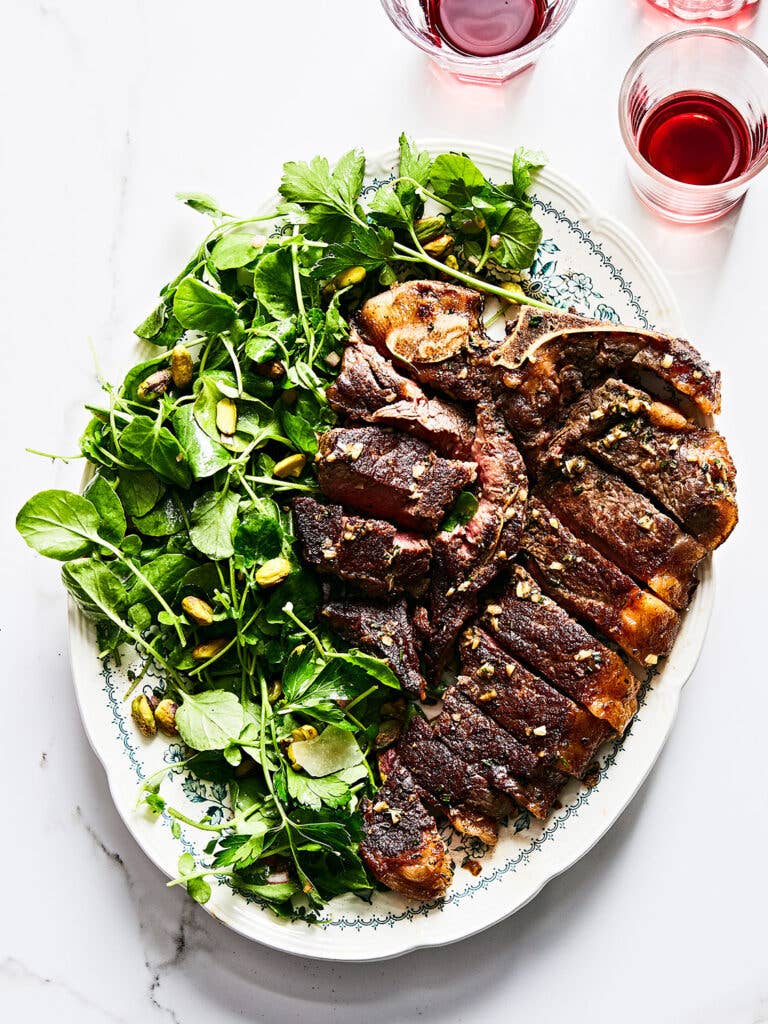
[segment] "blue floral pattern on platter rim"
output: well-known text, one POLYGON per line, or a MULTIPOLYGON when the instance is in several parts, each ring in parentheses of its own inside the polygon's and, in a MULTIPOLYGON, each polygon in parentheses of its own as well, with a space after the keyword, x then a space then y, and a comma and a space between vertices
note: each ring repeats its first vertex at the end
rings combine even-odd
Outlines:
MULTIPOLYGON (((556 178, 541 185, 533 203, 546 233, 525 285, 530 294, 598 319, 631 322, 648 327, 663 312, 674 318, 674 304, 653 266, 647 274, 644 253, 631 259, 633 242, 612 226, 650 293, 641 295, 611 252, 612 233, 590 230, 579 216, 569 214, 566 201, 577 193, 556 178)), ((650 672, 640 694, 640 710, 624 736, 603 748, 597 780, 589 790, 572 783, 564 797, 564 805, 543 825, 529 822, 527 814, 518 816, 505 831, 518 842, 513 852, 463 849, 457 836, 449 836, 457 864, 455 885, 443 900, 421 903, 400 902, 401 909, 381 913, 361 901, 346 902, 343 914, 333 908, 311 930, 360 931, 427 919, 448 909, 474 902, 532 863, 542 851, 563 840, 585 809, 602 797, 631 738, 644 727, 645 712, 663 682, 669 667, 652 681, 650 672), (487 863, 480 877, 466 876, 459 866, 462 854, 487 863)), ((94 708, 85 687, 93 687, 93 673, 82 669, 76 654, 76 633, 83 634, 82 622, 72 629, 73 667, 78 695, 88 731, 113 783, 111 765, 118 749, 137 784, 156 767, 158 753, 153 754, 151 767, 145 762, 143 741, 133 731, 129 712, 121 700, 126 679, 107 662, 100 662, 102 705, 94 708), (108 712, 112 747, 105 749, 106 741, 96 742, 90 718, 108 712)), ((180 794, 198 814, 207 813, 218 819, 226 812, 226 788, 192 780, 180 769, 174 773, 180 794)), ((205 863, 199 835, 186 827, 176 841, 178 852, 189 851, 205 863)), ((261 934, 257 924, 245 929, 240 921, 226 921, 235 929, 295 953, 291 941, 276 941, 272 935, 261 934)), ((391 154, 376 162, 384 173, 368 179, 372 191, 388 179, 394 158, 391 154)), ((330 953, 308 950, 304 941, 300 951, 334 959, 374 959, 376 954, 330 953)), ((499 161, 465 147, 488 174, 500 168, 499 161)), ((702 608, 697 617, 706 623, 712 591, 710 583, 700 590, 702 608)), ((541 887, 542 882, 526 897, 482 923, 485 928, 521 905, 541 887)), ((171 764, 182 756, 178 743, 163 747, 163 760, 171 764)), ((673 707, 654 753, 636 782, 640 782, 662 744, 675 712, 673 707)), ((386 956, 414 948, 414 940, 405 936, 396 950, 388 949, 386 956)), ((236 896, 244 904, 256 903, 251 913, 272 918, 254 899, 236 896)), ((160 854, 150 849, 145 834, 142 844, 151 857, 169 871, 160 854)), ((688 654, 688 666, 674 693, 674 701, 696 658, 688 654)), ((169 831, 171 822, 166 816, 151 827, 169 831)), ((132 824, 116 793, 116 803, 130 829, 132 824)), ((698 652, 704 629, 696 627, 701 634, 691 641, 698 652)), ((602 832, 604 828, 571 859, 576 860, 602 832)), ((298 917, 286 930, 303 923, 302 932, 310 927, 298 917)), ((459 147, 426 145, 434 151, 459 147)), ((466 934, 474 933, 478 926, 469 924, 466 934)), ((149 678, 145 685, 156 685, 160 680, 149 678)), ((613 821, 622 808, 611 811, 613 821)), ((416 945, 440 944, 421 940, 416 945)))

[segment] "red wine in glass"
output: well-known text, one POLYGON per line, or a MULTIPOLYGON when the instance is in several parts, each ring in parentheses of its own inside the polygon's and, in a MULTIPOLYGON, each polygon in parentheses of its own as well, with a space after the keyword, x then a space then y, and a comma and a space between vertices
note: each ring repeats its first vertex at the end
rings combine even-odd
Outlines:
POLYGON ((460 53, 478 57, 498 56, 518 49, 535 39, 543 29, 547 12, 547 0, 421 0, 430 29, 449 46, 460 53))
POLYGON ((710 185, 723 183, 739 177, 750 164, 752 147, 750 133, 744 118, 732 104, 714 93, 690 91, 676 93, 656 103, 647 113, 640 127, 637 142, 641 155, 658 171, 672 179, 694 185, 710 185))

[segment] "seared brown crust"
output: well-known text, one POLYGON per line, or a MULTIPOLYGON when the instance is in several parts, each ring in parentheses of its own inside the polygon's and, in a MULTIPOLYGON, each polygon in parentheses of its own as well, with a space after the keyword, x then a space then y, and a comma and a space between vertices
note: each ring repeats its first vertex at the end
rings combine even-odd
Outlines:
POLYGON ((495 788, 505 793, 540 819, 546 818, 566 778, 562 772, 541 765, 538 758, 531 749, 524 746, 512 735, 483 713, 455 687, 451 686, 446 690, 442 711, 434 723, 434 731, 449 747, 495 788))
POLYGON ((386 781, 373 800, 365 799, 362 804, 363 822, 363 836, 360 846, 362 860, 375 878, 385 885, 412 899, 435 899, 441 897, 451 884, 453 873, 448 852, 438 832, 435 820, 420 801, 413 778, 401 763, 394 761, 386 781))
POLYGON ((401 531, 386 521, 347 515, 340 505, 323 505, 308 496, 293 499, 292 506, 295 526, 305 560, 323 575, 332 575, 347 582, 352 582, 369 595, 381 597, 405 591, 420 592, 430 565, 431 549, 427 540, 415 534, 401 531))
POLYGON ((555 435, 543 460, 548 464, 561 464, 575 451, 584 450, 610 468, 620 473, 657 502, 706 548, 713 550, 727 539, 738 519, 734 466, 725 441, 716 430, 697 426, 672 407, 655 400, 648 393, 611 378, 603 385, 584 395, 569 411, 565 423, 555 435))
POLYGON ((631 657, 642 664, 654 664, 671 650, 680 625, 679 615, 656 596, 644 590, 590 545, 579 539, 536 496, 529 500, 528 519, 522 545, 528 556, 526 566, 544 591, 568 611, 591 624, 621 647, 631 657))
POLYGON ((627 573, 645 583, 664 601, 678 609, 686 608, 697 584, 696 568, 707 551, 643 496, 634 491, 618 477, 603 471, 583 458, 570 477, 553 476, 541 481, 537 489, 538 496, 579 536, 586 540, 627 573))
POLYGON ((582 318, 571 314, 544 312, 524 306, 511 336, 489 356, 489 365, 498 368, 500 381, 505 389, 504 408, 506 418, 526 456, 536 459, 546 449, 566 410, 581 394, 611 376, 635 375, 639 370, 649 370, 680 394, 691 400, 706 415, 720 411, 720 378, 688 342, 660 334, 582 318))
POLYGON ((518 552, 523 529, 528 492, 527 478, 524 463, 506 428, 497 407, 493 403, 484 401, 478 405, 476 434, 472 448, 472 457, 479 470, 478 508, 469 522, 448 533, 440 532, 433 540, 434 567, 429 594, 431 633, 425 650, 430 681, 438 682, 457 635, 477 608, 473 597, 494 578, 502 566, 518 552))
POLYGON ((345 350, 340 375, 327 392, 328 399, 335 411, 355 420, 397 428, 430 444, 437 453, 454 458, 469 459, 474 432, 474 422, 464 410, 441 399, 429 398, 419 386, 399 373, 388 359, 381 355, 376 348, 359 340, 352 340, 345 350))
POLYGON ((483 331, 480 319, 484 300, 478 292, 450 284, 427 280, 406 282, 366 301, 358 316, 357 326, 361 334, 384 354, 401 362, 411 376, 460 401, 475 401, 489 392, 487 371, 479 362, 494 346, 483 331))
POLYGON ((419 650, 412 623, 405 600, 401 598, 388 604, 349 600, 328 602, 321 611, 327 621, 344 639, 387 661, 408 695, 422 700, 426 695, 426 684, 420 670, 419 659, 419 650))
POLYGON ((513 566, 511 584, 501 597, 489 600, 481 617, 481 625, 502 647, 617 731, 622 732, 637 710, 636 698, 639 682, 619 656, 598 641, 554 602, 543 594, 536 582, 521 566, 513 566))
POLYGON ((363 512, 392 521, 403 527, 429 532, 435 530, 461 490, 475 479, 475 467, 473 463, 445 459, 438 456, 422 441, 378 427, 334 428, 321 436, 316 461, 318 480, 322 491, 328 497, 363 512))
POLYGON ((581 776, 592 760, 598 748, 613 732, 609 724, 593 716, 547 682, 532 673, 501 647, 482 629, 470 627, 461 639, 461 672, 457 685, 460 691, 500 725, 525 744, 546 764, 551 764, 571 775, 581 776))
POLYGON ((511 812, 512 804, 507 797, 492 790, 484 776, 480 772, 442 742, 428 723, 418 715, 414 715, 397 747, 397 754, 412 774, 417 784, 424 792, 423 799, 434 813, 444 813, 448 807, 460 807, 466 805, 484 814, 497 819, 505 817, 511 812))

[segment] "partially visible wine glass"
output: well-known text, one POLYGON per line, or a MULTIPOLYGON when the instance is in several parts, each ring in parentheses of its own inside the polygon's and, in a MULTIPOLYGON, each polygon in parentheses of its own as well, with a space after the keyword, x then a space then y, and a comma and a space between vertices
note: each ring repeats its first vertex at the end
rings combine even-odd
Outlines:
POLYGON ((718 19, 731 17, 739 13, 746 8, 757 4, 760 0, 648 0, 652 5, 686 20, 718 19))

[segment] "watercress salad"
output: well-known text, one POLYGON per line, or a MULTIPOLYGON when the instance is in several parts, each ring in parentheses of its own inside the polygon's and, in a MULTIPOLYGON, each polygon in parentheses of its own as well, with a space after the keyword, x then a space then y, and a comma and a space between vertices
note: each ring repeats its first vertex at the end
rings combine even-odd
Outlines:
MULTIPOLYGON (((100 657, 129 660, 131 715, 147 739, 160 730, 183 744, 183 756, 144 781, 140 799, 149 813, 166 816, 177 837, 183 824, 211 835, 201 863, 185 852, 177 879, 199 903, 210 898, 212 875, 282 913, 311 913, 340 892, 366 896, 374 887, 359 857, 360 799, 376 790, 376 752, 396 737, 407 707, 388 663, 339 642, 318 619, 320 592, 316 577, 299 560, 288 501, 296 493, 318 491, 313 466, 318 434, 334 422, 324 391, 338 371, 350 311, 383 286, 414 277, 453 279, 511 303, 524 299, 519 272, 530 266, 541 238, 527 192, 542 158, 521 150, 515 154, 509 183, 492 184, 466 155, 450 152, 433 158, 402 135, 398 176, 363 203, 365 157, 355 149, 331 167, 325 158, 285 164, 278 208, 265 217, 237 219, 203 193, 179 196, 189 207, 211 218, 212 228, 178 275, 161 290, 158 304, 135 331, 149 352, 116 387, 103 383, 104 400, 93 406, 79 446, 92 471, 82 494, 50 489, 32 497, 18 514, 17 527, 31 548, 62 563, 66 590, 96 626, 100 657), (194 819, 166 802, 160 789, 167 772, 180 770, 228 786, 231 817, 194 819)), ((471 500, 453 511, 451 522, 473 513, 471 500)))

